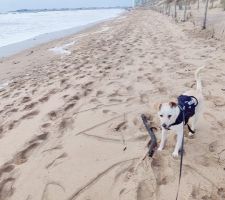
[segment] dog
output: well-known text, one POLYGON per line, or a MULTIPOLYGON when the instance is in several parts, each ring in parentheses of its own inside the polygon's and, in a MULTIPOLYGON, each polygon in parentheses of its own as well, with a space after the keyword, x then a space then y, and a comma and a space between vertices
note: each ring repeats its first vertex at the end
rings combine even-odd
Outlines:
POLYGON ((191 90, 184 93, 180 96, 178 98, 178 102, 171 102, 163 103, 158 105, 158 114, 160 121, 162 129, 161 141, 159 146, 158 151, 162 151, 165 145, 165 144, 167 137, 168 131, 170 130, 174 131, 177 135, 177 140, 174 151, 173 150, 172 156, 177 158, 179 154, 179 150, 181 150, 182 141, 183 139, 184 129, 184 125, 188 123, 189 118, 192 118, 191 129, 189 125, 188 124, 189 132, 190 130, 189 135, 192 136, 195 130, 195 127, 201 112, 203 103, 202 84, 199 74, 200 72, 204 67, 200 67, 195 71, 196 89, 197 90, 191 90))

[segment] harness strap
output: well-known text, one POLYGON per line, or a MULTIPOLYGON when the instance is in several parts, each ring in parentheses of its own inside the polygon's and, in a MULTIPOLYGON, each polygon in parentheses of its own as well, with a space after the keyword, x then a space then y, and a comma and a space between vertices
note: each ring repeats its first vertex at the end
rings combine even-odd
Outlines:
POLYGON ((199 104, 197 103, 199 103, 197 98, 193 96, 189 96, 194 99, 195 99, 196 102, 195 107, 199 104))
POLYGON ((169 125, 169 129, 171 126, 177 125, 183 122, 184 122, 184 112, 182 108, 178 105, 178 106, 180 110, 180 112, 176 120, 173 124, 169 125))

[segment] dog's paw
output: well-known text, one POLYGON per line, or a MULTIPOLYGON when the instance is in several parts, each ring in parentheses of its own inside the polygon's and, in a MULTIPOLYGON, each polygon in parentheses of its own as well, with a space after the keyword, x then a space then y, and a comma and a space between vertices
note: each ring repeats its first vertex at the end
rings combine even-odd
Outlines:
POLYGON ((190 132, 188 134, 190 138, 193 138, 194 136, 194 134, 190 132))
POLYGON ((158 151, 162 151, 163 149, 164 148, 160 147, 156 150, 158 151))
POLYGON ((178 152, 173 152, 172 154, 173 158, 178 158, 179 155, 178 152))

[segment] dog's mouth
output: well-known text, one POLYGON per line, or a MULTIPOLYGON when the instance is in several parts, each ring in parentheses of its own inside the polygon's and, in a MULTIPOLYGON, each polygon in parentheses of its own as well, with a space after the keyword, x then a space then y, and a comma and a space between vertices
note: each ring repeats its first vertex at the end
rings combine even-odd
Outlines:
POLYGON ((162 127, 167 130, 169 130, 170 129, 168 125, 164 124, 162 124, 162 127))

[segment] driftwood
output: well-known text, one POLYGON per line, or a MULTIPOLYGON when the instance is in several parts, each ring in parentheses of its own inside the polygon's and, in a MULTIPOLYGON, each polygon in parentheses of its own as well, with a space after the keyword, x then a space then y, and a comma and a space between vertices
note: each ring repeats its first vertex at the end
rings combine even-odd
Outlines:
POLYGON ((153 128, 148 125, 148 121, 146 116, 143 114, 142 113, 141 117, 144 124, 146 128, 151 139, 150 140, 147 145, 148 146, 148 150, 147 152, 145 151, 138 161, 134 169, 134 172, 136 172, 139 166, 147 157, 152 158, 156 149, 157 145, 157 140, 155 135, 153 131, 153 128))
POLYGON ((149 150, 148 152, 148 156, 151 157, 152 157, 154 153, 157 146, 157 140, 155 135, 153 131, 153 128, 149 127, 147 120, 147 117, 143 114, 142 113, 141 117, 146 128, 151 139, 148 145, 149 150))

